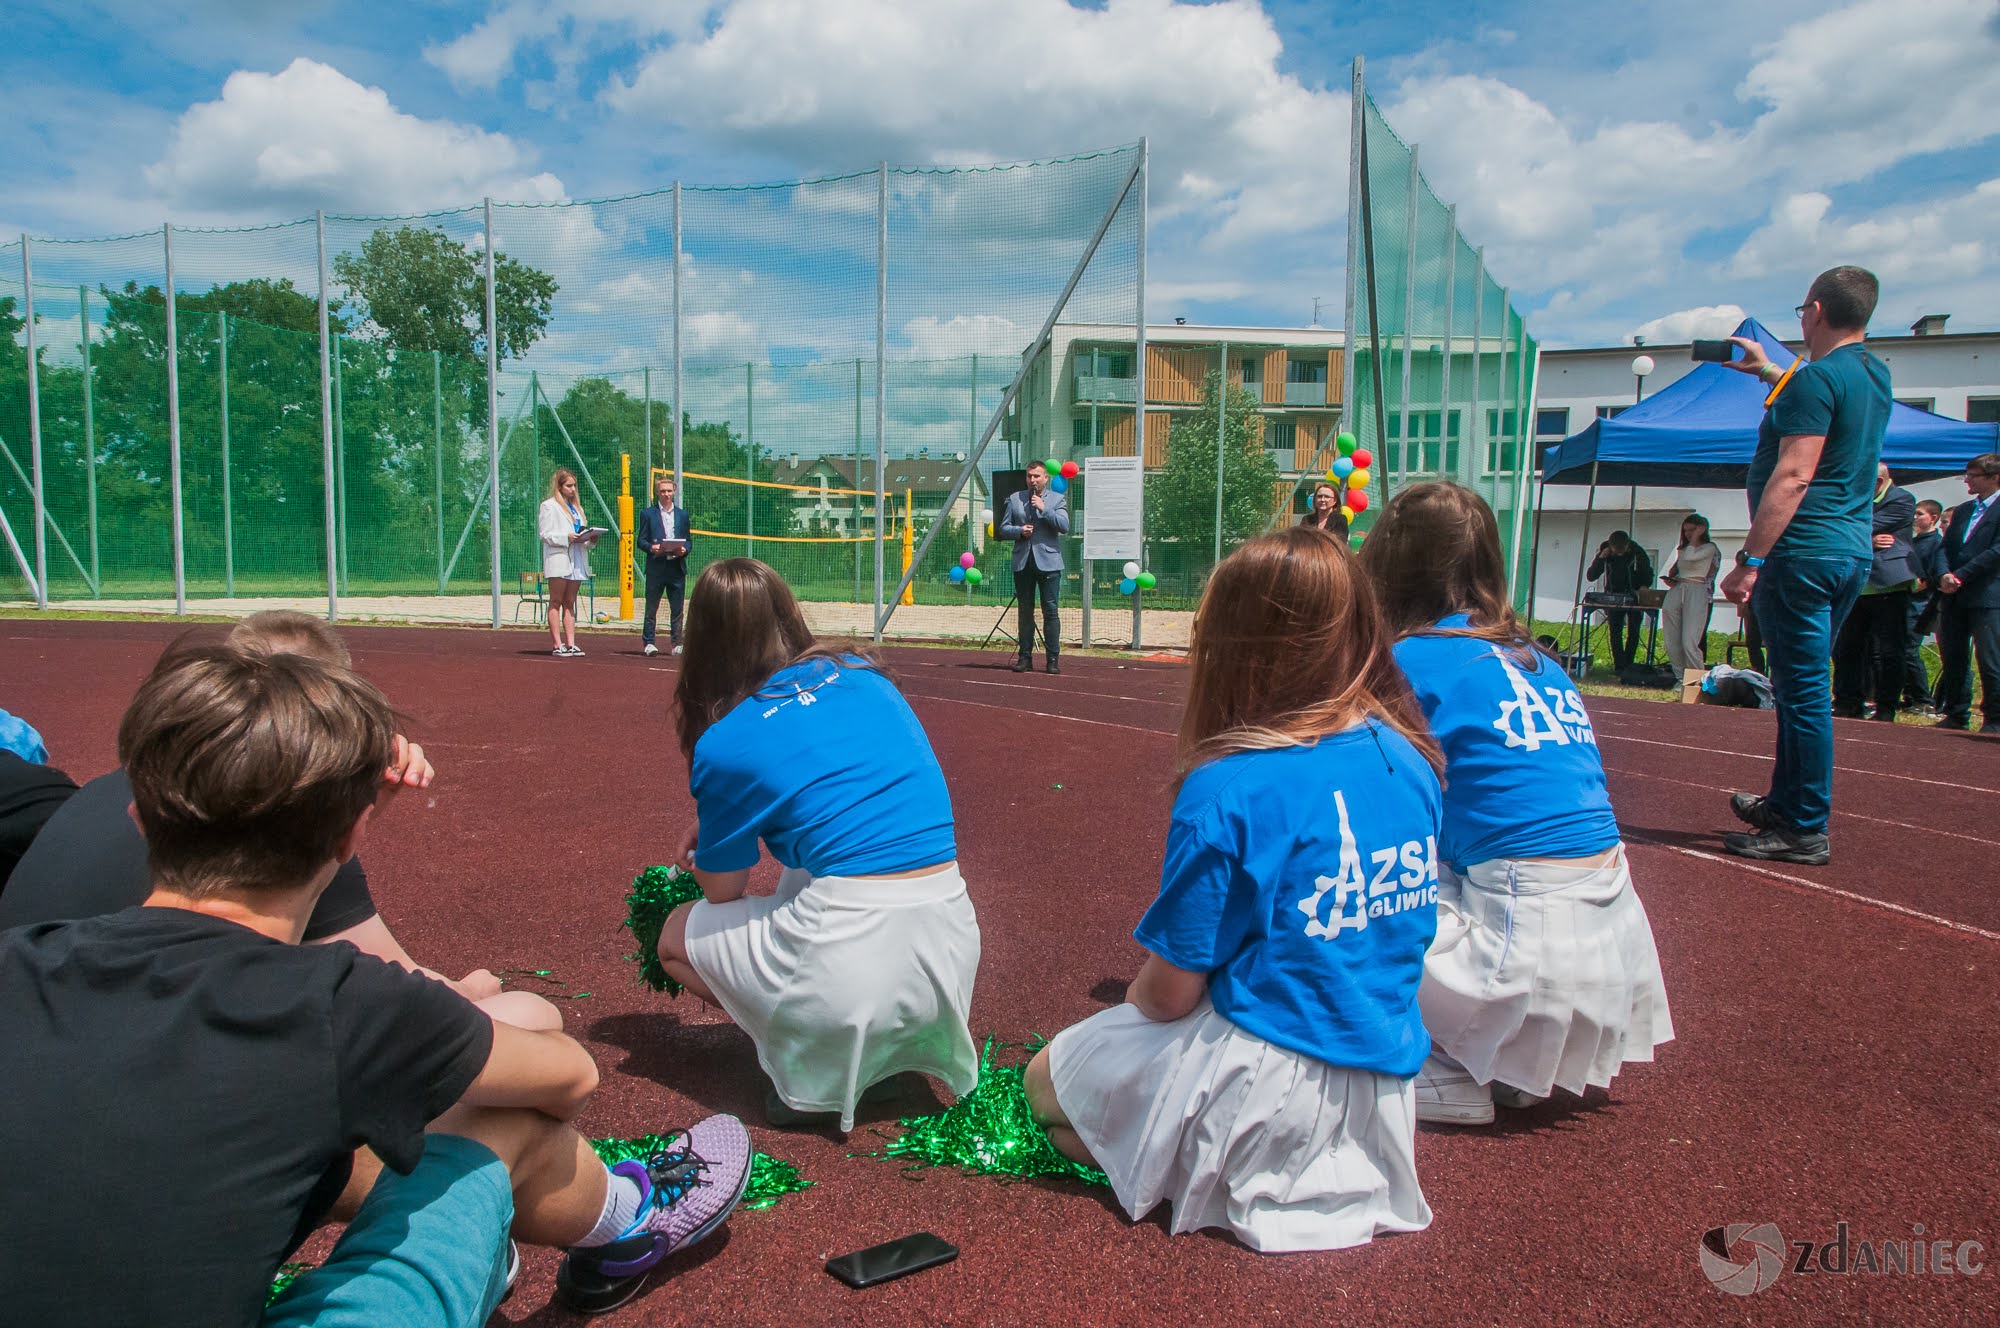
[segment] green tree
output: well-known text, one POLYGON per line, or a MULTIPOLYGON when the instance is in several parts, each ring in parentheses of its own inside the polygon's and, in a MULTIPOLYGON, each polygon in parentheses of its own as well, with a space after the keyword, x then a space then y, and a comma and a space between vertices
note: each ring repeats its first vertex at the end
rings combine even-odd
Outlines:
MULTIPOLYGON (((350 291, 363 316, 362 328, 372 328, 398 351, 438 352, 465 359, 483 358, 486 349, 484 272, 481 257, 437 228, 405 226, 394 230, 377 230, 362 244, 360 254, 344 253, 335 258, 334 275, 350 291)), ((495 255, 495 311, 499 358, 520 358, 545 333, 558 284, 553 277, 497 251, 495 255)))
MULTIPOLYGON (((177 294, 177 312, 221 313, 275 330, 318 336, 318 298, 298 290, 290 278, 275 280, 257 278, 218 286, 201 295, 177 294)), ((329 295, 329 331, 336 336, 352 332, 342 301, 329 295)), ((149 286, 143 295, 153 303, 164 303, 157 288, 149 286)))
POLYGON ((1227 403, 1223 424, 1222 527, 1224 553, 1262 531, 1270 520, 1273 489, 1280 477, 1276 463, 1263 446, 1263 423, 1257 399, 1241 388, 1232 388, 1222 397, 1219 374, 1208 374, 1197 411, 1176 418, 1169 431, 1166 465, 1162 473, 1148 477, 1146 486, 1147 528, 1151 538, 1178 541, 1192 557, 1206 562, 1214 546, 1216 523, 1218 399, 1227 403))

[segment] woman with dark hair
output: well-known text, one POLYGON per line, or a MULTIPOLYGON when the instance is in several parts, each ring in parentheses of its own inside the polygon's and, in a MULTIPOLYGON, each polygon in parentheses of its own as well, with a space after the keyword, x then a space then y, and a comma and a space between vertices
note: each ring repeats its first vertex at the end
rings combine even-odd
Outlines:
POLYGON ((600 533, 588 527, 581 509, 576 475, 566 467, 559 467, 552 473, 549 497, 542 503, 538 515, 538 531, 542 548, 544 581, 547 587, 547 619, 554 642, 554 656, 582 656, 585 652, 575 644, 576 610, 579 588, 590 576, 588 556, 600 533))
POLYGON ((1417 1119, 1433 1123, 1486 1124, 1496 1105, 1533 1106, 1558 1087, 1580 1094, 1588 1084, 1607 1085, 1624 1062, 1652 1060, 1654 1047, 1673 1037, 1651 926, 1632 884, 1589 716, 1565 672, 1538 649, 1510 604, 1498 530, 1491 508, 1467 487, 1439 481, 1407 487, 1388 503, 1358 558, 1379 589, 1395 653, 1446 756, 1438 932, 1426 962, 1420 1002, 1434 1050, 1417 1081, 1417 1119))
POLYGON ((1027 1067, 1029 1105, 1064 1155, 1102 1169, 1134 1221, 1165 1200, 1174 1232, 1220 1227, 1263 1252, 1342 1248, 1430 1223, 1415 1171, 1413 1076, 1428 1051, 1415 996, 1435 923, 1438 754, 1393 660, 1371 589, 1350 556, 1320 534, 1298 527, 1252 540, 1218 565, 1201 600, 1192 638, 1190 690, 1179 736, 1175 799, 1159 893, 1134 932, 1148 953, 1122 1004, 1061 1032, 1027 1067))
POLYGON ((1721 561, 1719 550, 1710 540, 1709 521, 1699 513, 1692 513, 1682 520, 1679 547, 1661 578, 1668 586, 1661 612, 1661 631, 1677 683, 1691 670, 1706 670, 1706 631, 1712 614, 1712 599, 1721 561))
POLYGON ((1302 518, 1300 525, 1321 530, 1344 543, 1348 539, 1349 529, 1348 522, 1341 512, 1340 491, 1331 482, 1321 481, 1314 486, 1311 510, 1302 518))
POLYGON ((795 598, 777 572, 759 561, 739 557, 711 564, 699 577, 687 602, 676 704, 680 748, 689 762, 697 816, 675 858, 699 883, 705 898, 675 910, 663 927, 657 953, 668 972, 699 997, 719 1006, 750 1035, 774 1087, 766 1105, 774 1125, 837 1115, 841 1130, 851 1129, 857 1100, 893 1095, 893 1076, 908 1070, 929 1074, 963 1095, 976 1083, 977 1057, 966 1022, 980 950, 977 920, 957 865, 953 816, 946 784, 925 732, 893 682, 864 654, 816 645, 795 598), (784 870, 772 897, 745 894, 761 842, 784 870))

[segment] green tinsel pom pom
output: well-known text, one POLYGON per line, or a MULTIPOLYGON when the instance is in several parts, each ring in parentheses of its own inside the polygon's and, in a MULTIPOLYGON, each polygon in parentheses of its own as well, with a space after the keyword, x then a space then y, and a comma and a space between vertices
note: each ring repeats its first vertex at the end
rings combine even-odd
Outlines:
MULTIPOLYGON (((757 1151, 752 1157, 748 1184, 739 1208, 751 1210, 769 1208, 786 1195, 810 1188, 816 1183, 802 1178, 796 1166, 757 1151)), ((631 1139, 606 1138, 591 1140, 592 1147, 607 1167, 623 1160, 645 1159, 668 1148, 668 1138, 655 1133, 631 1139)))
POLYGON ((316 1266, 309 1262, 289 1262, 282 1265, 274 1277, 267 1296, 267 1305, 276 1301, 297 1279, 302 1274, 316 1266))
POLYGON ((908 1159, 912 1171, 939 1166, 954 1166, 975 1174, 1014 1178, 1065 1177, 1096 1185, 1108 1185, 1108 1178, 1098 1169, 1073 1162, 1055 1149, 1044 1129, 1033 1118, 1024 1088, 1025 1063, 1044 1043, 1037 1038, 1017 1047, 1025 1054, 1020 1064, 996 1065, 996 1052, 1016 1047, 989 1037, 983 1047, 976 1086, 943 1112, 899 1120, 904 1132, 876 1156, 908 1159))
POLYGON ((638 951, 625 957, 638 963, 640 982, 654 990, 677 996, 684 988, 666 972, 657 954, 660 933, 669 914, 680 905, 702 898, 701 890, 692 875, 675 866, 649 867, 637 876, 627 897, 628 913, 624 926, 633 933, 639 945, 638 951))

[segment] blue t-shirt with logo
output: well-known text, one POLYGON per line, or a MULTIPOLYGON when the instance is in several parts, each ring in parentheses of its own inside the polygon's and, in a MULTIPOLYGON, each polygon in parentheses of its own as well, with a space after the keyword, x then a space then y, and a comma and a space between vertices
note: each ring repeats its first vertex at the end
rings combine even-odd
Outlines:
POLYGON ((1748 472, 1748 498, 1753 515, 1778 461, 1780 439, 1791 436, 1824 436, 1825 442, 1813 476, 1793 518, 1769 551, 1774 557, 1870 556, 1872 547, 1872 504, 1879 460, 1892 406, 1891 379, 1887 366, 1860 343, 1850 343, 1796 369, 1760 423, 1758 444, 1748 472))
MULTIPOLYGON (((1562 668, 1536 650, 1526 664, 1495 642, 1472 637, 1413 635, 1398 642, 1393 650, 1446 757, 1442 851, 1444 860, 1457 869, 1496 859, 1589 857, 1617 845, 1619 835, 1591 722, 1581 697, 1562 668)), ((1468 616, 1457 613, 1438 622, 1439 629, 1465 628, 1468 616)))
POLYGON ((777 861, 819 877, 885 875, 956 860, 953 812, 945 780, 924 730, 896 686, 874 669, 815 658, 784 668, 702 734, 694 746, 691 781, 700 827, 695 862, 703 871, 736 871, 756 864, 760 838, 777 861))
POLYGON ((1141 945, 1178 968, 1208 974, 1210 1000, 1219 1013, 1258 1038, 1334 1065, 1405 1077, 1416 1074, 1430 1047, 1415 1000, 1425 955, 1436 931, 1437 841, 1441 799, 1436 773, 1411 744, 1391 728, 1373 720, 1312 745, 1235 753, 1200 766, 1186 778, 1174 803, 1159 894, 1134 932, 1141 945))

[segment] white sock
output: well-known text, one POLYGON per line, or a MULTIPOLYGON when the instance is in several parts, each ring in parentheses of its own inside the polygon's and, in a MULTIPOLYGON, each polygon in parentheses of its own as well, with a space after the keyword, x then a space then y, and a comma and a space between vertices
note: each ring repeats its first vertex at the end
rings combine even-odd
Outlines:
POLYGON ((638 1214, 643 1198, 638 1183, 629 1177, 611 1173, 607 1170, 607 1190, 602 1212, 591 1232, 575 1245, 579 1248, 600 1246, 614 1241, 626 1232, 638 1214))

